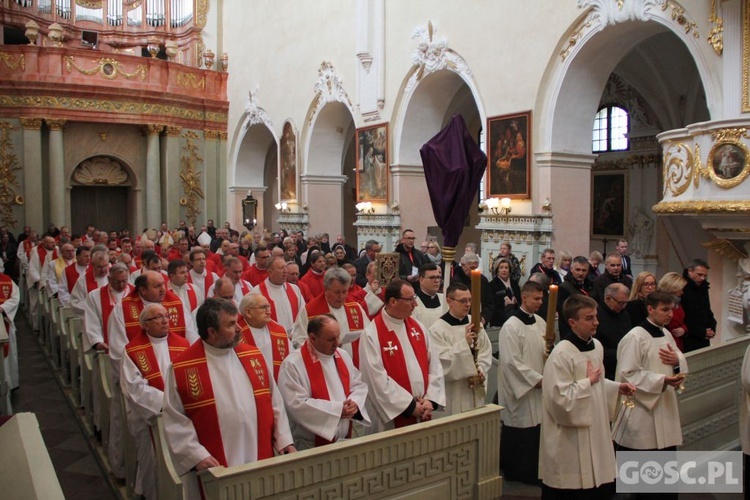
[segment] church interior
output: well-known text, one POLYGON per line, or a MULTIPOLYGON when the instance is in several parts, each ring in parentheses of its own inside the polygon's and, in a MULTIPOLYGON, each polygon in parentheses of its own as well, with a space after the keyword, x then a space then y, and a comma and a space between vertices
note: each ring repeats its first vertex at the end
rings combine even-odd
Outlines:
MULTIPOLYGON (((475 243, 487 277, 504 241, 512 243, 524 282, 547 248, 585 256, 611 253, 621 238, 629 241, 633 272, 680 273, 696 258, 709 263, 710 299, 718 324, 711 348, 690 355, 691 379, 680 400, 685 450, 738 449, 739 404, 743 396, 739 377, 750 321, 750 0, 559 0, 546 2, 417 0, 320 0, 1 0, 3 39, 0 49, 0 225, 16 235, 27 225, 41 234, 51 223, 83 235, 88 226, 138 235, 184 222, 199 229, 212 221, 263 236, 280 231, 340 235, 359 252, 368 240, 378 240, 384 252, 393 252, 405 229, 413 229, 418 241, 444 242, 434 217, 420 149, 458 114, 489 161, 456 248, 475 243)), ((85 372, 86 357, 76 347, 74 318, 45 304, 42 335, 34 340, 29 317, 16 315, 23 380, 18 391, 0 390, 14 410, 35 413, 66 498, 132 497, 132 490, 99 473, 107 465, 72 373, 85 372), (72 407, 77 417, 65 421, 39 404, 54 392, 58 407, 72 407), (81 468, 63 471, 58 464, 75 459, 81 468), (39 379, 49 363, 52 375, 39 379)), ((536 498, 539 491, 501 482, 496 457, 469 469, 440 470, 454 493, 485 499, 505 494, 536 498)), ((414 473, 419 488, 393 487, 392 494, 439 493, 438 480, 414 473)), ((463 423, 474 433, 499 424, 499 416, 486 410, 463 423)), ((309 455, 310 463, 344 461, 345 447, 327 456, 309 455)), ((274 471, 260 468, 244 471, 273 478, 274 471)), ((365 443, 381 451, 392 444, 372 440, 365 443)), ((228 478, 217 477, 221 487, 231 488, 228 478)))

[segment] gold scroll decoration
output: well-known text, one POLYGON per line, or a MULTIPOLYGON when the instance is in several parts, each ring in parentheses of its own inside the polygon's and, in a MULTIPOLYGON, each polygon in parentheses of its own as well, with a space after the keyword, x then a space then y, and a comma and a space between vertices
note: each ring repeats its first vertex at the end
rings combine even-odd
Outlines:
POLYGON ((15 227, 17 221, 14 217, 13 209, 14 205, 21 205, 24 201, 23 197, 16 193, 20 186, 15 172, 22 169, 18 162, 13 143, 10 137, 10 131, 19 129, 9 123, 4 121, 0 123, 0 218, 5 226, 15 227))
POLYGON ((679 143, 669 145, 664 156, 664 195, 669 191, 674 196, 678 196, 684 193, 688 188, 693 177, 694 173, 695 162, 693 153, 689 147, 683 144, 679 143))
POLYGON ((86 8, 93 9, 102 9, 103 7, 104 0, 75 0, 76 4, 86 8))
POLYGON ((376 261, 377 277, 381 287, 386 287, 390 282, 399 278, 399 272, 400 254, 396 252, 381 252, 376 255, 376 261))
POLYGON ((16 71, 20 69, 21 71, 25 71, 25 59, 24 54, 12 54, 4 52, 0 52, 0 60, 12 71, 16 71))
POLYGON ((148 70, 146 65, 138 65, 133 73, 129 73, 123 70, 120 62, 115 59, 109 58, 103 58, 93 61, 96 65, 95 67, 88 69, 83 68, 76 63, 74 56, 64 56, 67 72, 71 73, 73 69, 86 76, 93 76, 100 73, 104 78, 113 80, 120 75, 127 79, 131 79, 140 78, 140 80, 145 81, 148 70))
POLYGON ((206 81, 205 76, 200 76, 193 73, 177 72, 177 83, 182 87, 186 88, 201 89, 205 89, 206 81))
POLYGON ((188 131, 183 136, 186 140, 186 144, 183 148, 184 154, 181 159, 182 168, 180 175, 183 185, 184 198, 180 199, 180 204, 186 207, 186 218, 190 223, 190 225, 194 225, 197 217, 201 212, 199 208, 199 198, 205 198, 201 185, 201 171, 196 168, 203 163, 204 159, 199 153, 195 140, 199 138, 199 135, 193 131, 188 131))

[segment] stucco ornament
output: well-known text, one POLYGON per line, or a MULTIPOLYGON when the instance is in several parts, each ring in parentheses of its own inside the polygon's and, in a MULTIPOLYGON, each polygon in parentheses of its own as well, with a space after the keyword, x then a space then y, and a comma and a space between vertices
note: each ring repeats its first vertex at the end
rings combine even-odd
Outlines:
POLYGON ((344 88, 342 80, 332 63, 328 61, 323 61, 318 71, 318 80, 315 84, 313 90, 319 97, 319 101, 328 102, 339 102, 346 103, 351 109, 351 102, 344 88))
POLYGON ((85 185, 107 185, 116 186, 125 183, 128 179, 128 175, 119 163, 107 157, 96 157, 85 161, 76 169, 73 175, 74 180, 79 183, 85 185))
POLYGON ((593 8, 592 19, 599 19, 603 25, 612 25, 628 21, 648 21, 647 12, 654 7, 662 8, 667 0, 578 0, 578 7, 582 9, 593 8))
POLYGON ((413 62, 419 67, 418 78, 421 79, 424 74, 428 74, 446 67, 447 62, 446 55, 448 48, 448 41, 446 37, 442 36, 437 36, 437 31, 429 20, 427 27, 420 26, 415 29, 411 38, 414 39, 419 39, 417 46, 413 53, 413 62))
POLYGON ((244 107, 246 118, 243 128, 244 130, 253 125, 260 124, 266 124, 271 130, 273 128, 272 121, 269 115, 263 108, 258 105, 257 94, 259 90, 259 86, 256 85, 254 89, 249 91, 248 99, 244 107))

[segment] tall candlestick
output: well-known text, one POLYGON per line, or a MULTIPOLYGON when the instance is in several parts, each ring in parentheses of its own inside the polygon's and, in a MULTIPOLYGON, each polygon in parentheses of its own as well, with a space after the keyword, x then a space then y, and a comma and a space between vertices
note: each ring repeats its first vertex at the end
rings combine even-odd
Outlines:
POLYGON ((545 340, 547 354, 548 356, 554 346, 555 336, 555 319, 557 307, 558 286, 553 284, 549 286, 548 310, 547 311, 546 323, 545 340))
POLYGON ((481 328, 481 315, 480 311, 481 303, 481 272, 478 268, 470 271, 471 281, 471 312, 474 331, 478 333, 481 328))

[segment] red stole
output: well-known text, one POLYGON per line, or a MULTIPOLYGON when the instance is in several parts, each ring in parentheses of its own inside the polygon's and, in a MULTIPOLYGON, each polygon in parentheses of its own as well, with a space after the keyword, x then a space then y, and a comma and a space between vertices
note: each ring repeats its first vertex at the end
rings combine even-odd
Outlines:
POLYGON ((80 275, 79 274, 76 267, 76 262, 73 262, 72 264, 65 267, 64 269, 64 273, 66 277, 67 283, 67 290, 70 295, 80 275))
MULTIPOLYGON (((267 325, 271 339, 274 380, 277 381, 281 364, 288 355, 291 349, 289 343, 288 335, 284 327, 272 320, 267 325)), ((255 341, 250 328, 241 314, 238 317, 238 325, 241 329, 243 340, 240 342, 251 346, 257 348, 255 341)))
POLYGON ((31 262, 30 261, 30 255, 32 250, 34 246, 32 240, 31 242, 29 238, 27 238, 23 241, 23 245, 24 251, 27 257, 27 261, 31 262))
MULTIPOLYGON (((142 330, 139 322, 139 318, 144 306, 143 302, 136 289, 134 288, 122 301, 123 319, 128 340, 132 340, 142 330)), ((169 331, 184 338, 186 334, 186 326, 182 302, 179 297, 172 292, 167 290, 165 297, 161 304, 166 309, 169 316, 169 331)))
MULTIPOLYGON (((102 327, 103 341, 108 344, 108 320, 113 310, 115 305, 111 299, 110 285, 108 284, 101 288, 100 295, 100 300, 102 315, 102 327)), ((134 289, 133 284, 128 284, 129 292, 126 297, 130 295, 134 289)))
MULTIPOLYGON (((37 252, 39 257, 40 265, 40 269, 44 265, 46 257, 49 251, 44 248, 43 244, 39 244, 37 247, 37 252)), ((57 247, 52 251, 52 255, 51 259, 53 260, 58 258, 57 247)))
MULTIPOLYGON (((313 358, 311 352, 312 346, 307 340, 300 350, 305 367, 310 383, 312 398, 330 401, 330 397, 322 368, 319 360, 313 358)), ((334 361, 346 398, 351 394, 350 385, 350 375, 345 363, 337 350, 333 355, 334 361)), ((331 444, 334 441, 329 441, 315 434, 315 447, 331 444)), ((351 438, 351 421, 350 423, 347 438, 351 438)))
POLYGON ((96 279, 94 275, 94 268, 90 265, 87 269, 84 275, 86 282, 87 292, 91 292, 99 287, 96 279))
MULTIPOLYGON (((163 392, 165 388, 164 381, 152 344, 148 335, 142 332, 126 345, 125 350, 127 355, 133 362, 140 372, 144 379, 148 381, 149 385, 163 392)), ((170 359, 173 363, 177 357, 189 347, 189 341, 170 332, 167 337, 168 350, 170 359)))
MULTIPOLYGON (((173 364, 176 386, 186 414, 193 422, 199 441, 216 460, 224 467, 228 466, 225 454, 214 394, 206 357, 203 341, 197 341, 181 354, 173 364)), ((274 417, 267 366, 261 352, 256 348, 239 343, 234 349, 251 383, 255 400, 257 414, 258 460, 273 457, 272 445, 274 424, 274 417)))
MULTIPOLYGON (((363 330, 365 326, 361 307, 355 302, 348 302, 343 305, 346 314, 349 331, 354 331, 363 330)), ((327 302, 323 293, 314 299, 305 306, 308 317, 308 320, 320 315, 330 313, 330 307, 327 302)), ((359 339, 352 342, 352 358, 354 366, 359 368, 359 339)))
MULTIPOLYGON (((204 298, 208 298, 208 292, 214 282, 213 273, 206 268, 204 271, 204 298)), ((192 276, 188 272, 188 282, 193 284, 192 276)))
MULTIPOLYGON (((406 362, 401 344, 395 332, 387 328, 383 319, 382 314, 378 314, 374 321, 377 329, 379 343, 382 350, 381 356, 386 373, 400 386, 407 391, 413 394, 406 362)), ((425 392, 428 386, 429 363, 427 347, 424 334, 416 321, 409 316, 405 321, 405 327, 409 341, 423 375, 425 392)), ((395 428, 398 428, 417 423, 417 419, 413 417, 406 418, 399 416, 394 419, 395 428)))
POLYGON ((189 308, 191 312, 195 310, 198 306, 197 300, 197 296, 194 288, 189 282, 184 285, 186 288, 189 304, 189 308))
MULTIPOLYGON (((292 287, 286 283, 282 284, 290 304, 292 312, 292 322, 296 321, 299 309, 299 303, 297 295, 292 287)), ((278 319, 274 301, 271 299, 266 282, 264 279, 259 286, 261 294, 268 300, 271 307, 271 317, 274 322, 278 322, 278 319)))
MULTIPOLYGON (((13 281, 7 274, 0 274, 0 306, 9 299, 11 298, 13 289, 13 281)), ((7 316, 2 315, 5 325, 7 333, 10 335, 11 322, 7 316)), ((10 342, 4 344, 3 349, 3 354, 5 358, 9 355, 10 342)))

